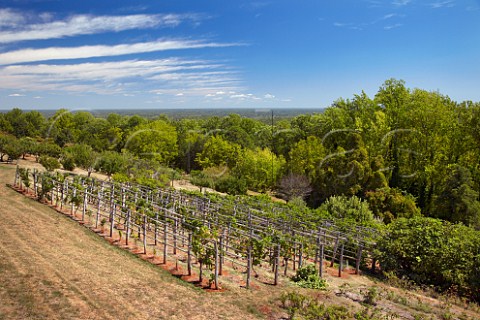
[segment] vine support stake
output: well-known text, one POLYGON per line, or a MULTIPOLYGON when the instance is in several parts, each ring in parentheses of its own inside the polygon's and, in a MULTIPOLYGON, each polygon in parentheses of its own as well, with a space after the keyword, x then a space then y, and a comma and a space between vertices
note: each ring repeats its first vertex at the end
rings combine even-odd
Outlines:
POLYGON ((338 276, 341 277, 343 267, 344 251, 344 244, 342 243, 340 251, 340 256, 339 265, 338 276))
POLYGON ((87 189, 85 189, 84 192, 83 202, 82 215, 82 221, 85 221, 85 215, 87 207, 87 189))
POLYGON ((114 237, 113 236, 114 223, 115 219, 116 204, 114 203, 113 202, 113 206, 111 210, 110 219, 110 238, 114 237))
POLYGON ((158 224, 159 220, 158 219, 159 215, 158 214, 158 209, 155 214, 155 218, 154 231, 154 243, 156 247, 158 243, 158 224))
POLYGON ((324 259, 324 245, 323 242, 320 246, 319 263, 319 275, 321 279, 323 277, 324 259))
POLYGON ((101 207, 102 193, 103 192, 99 190, 98 193, 98 200, 96 216, 95 223, 95 229, 98 229, 99 219, 101 207))
POLYGON ((18 183, 19 177, 19 166, 17 163, 16 170, 14 178, 14 185, 16 188, 18 183))
POLYGON ((168 241, 168 237, 167 214, 167 210, 165 210, 164 213, 165 214, 164 219, 164 236, 163 255, 163 263, 166 264, 167 262, 167 257, 168 241))
POLYGON ((126 229, 125 242, 125 243, 127 247, 129 243, 130 231, 130 227, 131 211, 129 208, 127 211, 126 229))
POLYGON ((223 273, 223 268, 224 258, 223 249, 224 235, 222 235, 219 240, 219 275, 222 275, 223 273))
POLYGON ((280 262, 280 244, 277 244, 275 255, 275 272, 274 281, 274 285, 278 285, 279 270, 280 262))
POLYGON ((358 276, 360 269, 361 260, 362 254, 362 245, 359 245, 358 252, 357 251, 356 265, 355 274, 357 274, 358 276))
POLYGON ((215 239, 214 243, 215 259, 214 282, 215 288, 215 290, 219 290, 218 285, 219 267, 219 253, 217 241, 215 239))
POLYGON ((147 254, 147 217, 145 214, 143 217, 143 240, 144 254, 147 254))
POLYGON ((246 288, 249 289, 250 287, 251 276, 252 260, 252 249, 251 244, 248 248, 247 257, 247 273, 246 284, 246 288))
POLYGON ((187 262, 188 276, 190 276, 192 275, 191 264, 191 257, 192 239, 192 235, 191 231, 188 235, 188 240, 187 257, 187 262))

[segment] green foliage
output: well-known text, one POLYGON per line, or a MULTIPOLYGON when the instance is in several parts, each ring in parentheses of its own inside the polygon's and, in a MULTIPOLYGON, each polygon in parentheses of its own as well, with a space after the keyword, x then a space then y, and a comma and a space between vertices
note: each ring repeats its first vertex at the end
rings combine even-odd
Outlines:
POLYGON ((385 223, 389 223, 399 217, 411 218, 420 214, 420 210, 416 206, 415 200, 411 194, 407 194, 396 188, 390 188, 386 188, 378 189, 374 191, 368 191, 366 194, 366 199, 368 202, 370 208, 376 217, 382 219, 385 223))
POLYGON ((98 160, 95 165, 95 169, 103 172, 110 176, 115 173, 123 172, 125 170, 127 163, 127 159, 125 155, 112 151, 104 151, 100 156, 98 160))
POLYGON ((200 164, 202 168, 226 166, 233 169, 236 165, 240 155, 241 151, 241 147, 237 144, 225 140, 219 136, 211 136, 205 143, 202 152, 198 154, 197 153, 196 162, 200 164))
POLYGON ((454 165, 448 168, 450 172, 445 180, 443 189, 435 202, 435 210, 434 214, 436 217, 455 222, 460 222, 473 227, 480 227, 480 202, 478 201, 479 193, 474 188, 474 183, 471 174, 468 169, 457 165, 454 165))
POLYGON ((289 319, 295 319, 299 317, 306 319, 330 319, 335 320, 350 319, 351 316, 346 307, 336 305, 326 306, 325 304, 321 304, 317 301, 309 297, 293 291, 282 294, 280 299, 282 307, 287 310, 289 319))
POLYGON ((452 288, 462 294, 479 299, 480 278, 478 272, 480 264, 480 233, 461 224, 454 224, 431 218, 415 217, 410 219, 400 218, 391 223, 387 228, 388 232, 378 243, 382 268, 386 272, 393 271, 399 276, 406 276, 420 284, 429 284, 434 285, 443 290, 452 288))
MULTIPOLYGON (((66 154, 66 155, 62 157, 61 162, 62 165, 65 170, 69 171, 73 171, 75 168, 75 161, 73 156, 69 154, 66 154)), ((41 156, 39 161, 43 160, 41 156)))
POLYGON ((376 225, 373 214, 369 207, 368 203, 355 196, 351 197, 339 196, 334 196, 326 200, 326 202, 320 207, 321 211, 322 209, 329 213, 333 218, 351 222, 353 225, 372 226, 376 225))
POLYGON ((137 156, 141 158, 153 160, 160 163, 165 164, 171 163, 177 154, 177 134, 175 127, 163 120, 156 120, 145 124, 141 124, 137 126, 130 131, 125 143, 125 149, 137 156))
MULTIPOLYGON (((39 163, 49 172, 60 168, 60 164, 58 160, 55 158, 47 156, 41 156, 39 159, 39 163)), ((70 169, 65 169, 68 170, 72 170, 70 169)))
POLYGON ((294 282, 299 286, 304 288, 317 289, 321 289, 323 290, 327 288, 327 284, 325 280, 319 277, 318 271, 315 266, 310 264, 302 267, 298 269, 296 273, 291 279, 294 282))
POLYGON ((225 174, 218 178, 215 182, 215 190, 226 193, 232 195, 241 195, 246 194, 247 188, 247 182, 242 178, 238 178, 229 174, 225 174))

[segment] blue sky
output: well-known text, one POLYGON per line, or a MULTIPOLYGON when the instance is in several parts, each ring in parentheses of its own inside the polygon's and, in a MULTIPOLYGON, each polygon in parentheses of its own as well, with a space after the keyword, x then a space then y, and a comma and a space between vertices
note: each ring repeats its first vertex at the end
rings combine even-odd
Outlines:
POLYGON ((0 4, 0 109, 22 108, 26 109, 185 108, 234 107, 265 108, 326 107, 339 98, 350 98, 363 90, 372 97, 384 81, 391 77, 405 80, 408 87, 439 91, 457 101, 469 100, 480 101, 480 0, 376 0, 326 1, 316 0, 236 1, 175 1, 85 0, 81 1, 41 0, 3 0, 0 4))

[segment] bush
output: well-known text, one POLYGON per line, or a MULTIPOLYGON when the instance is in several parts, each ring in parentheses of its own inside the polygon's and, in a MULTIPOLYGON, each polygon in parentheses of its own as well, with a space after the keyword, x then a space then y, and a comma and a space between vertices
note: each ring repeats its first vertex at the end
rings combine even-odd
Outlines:
POLYGON ((304 288, 319 289, 326 289, 327 285, 326 281, 324 279, 320 278, 317 270, 314 265, 308 265, 298 269, 295 275, 290 279, 293 281, 299 286, 304 288))
POLYGON ((427 284, 436 286, 441 290, 453 289, 461 294, 476 299, 480 299, 480 232, 460 224, 454 224, 437 219, 422 217, 415 217, 411 219, 401 218, 396 220, 387 227, 387 234, 377 243, 380 254, 379 260, 384 271, 393 272, 400 277, 405 276, 413 280, 418 284, 427 284))
POLYGON ((246 194, 247 190, 247 186, 245 180, 241 178, 237 178, 233 176, 229 175, 225 175, 218 179, 215 184, 215 190, 233 195, 242 195, 246 194))
POLYGON ((333 305, 328 307, 324 304, 320 304, 311 298, 296 292, 290 292, 282 294, 281 298, 282 307, 287 310, 290 319, 295 319, 297 315, 302 316, 306 319, 336 319, 334 320, 350 319, 351 316, 346 307, 333 305))
POLYGON ((60 164, 57 159, 52 157, 46 156, 41 156, 39 159, 39 163, 48 171, 52 171, 56 169, 60 168, 60 164))

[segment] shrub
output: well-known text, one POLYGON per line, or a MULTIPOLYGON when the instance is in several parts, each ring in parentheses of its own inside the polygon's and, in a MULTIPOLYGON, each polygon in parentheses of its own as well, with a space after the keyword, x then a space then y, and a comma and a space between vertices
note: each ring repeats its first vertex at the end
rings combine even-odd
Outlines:
POLYGON ((299 286, 304 288, 319 289, 326 289, 327 285, 326 281, 324 279, 320 278, 317 270, 314 265, 308 265, 298 269, 295 275, 290 279, 293 281, 299 286))
POLYGON ((386 235, 379 241, 378 246, 380 253, 380 262, 384 271, 393 272, 398 276, 405 276, 413 280, 418 284, 428 284, 433 285, 442 290, 454 288, 456 292, 476 299, 480 299, 480 232, 460 224, 454 224, 437 219, 421 217, 415 217, 411 219, 399 218, 388 226, 386 235))
POLYGON ((39 159, 39 163, 48 171, 52 171, 56 169, 60 168, 60 164, 57 159, 49 156, 41 156, 39 159))

